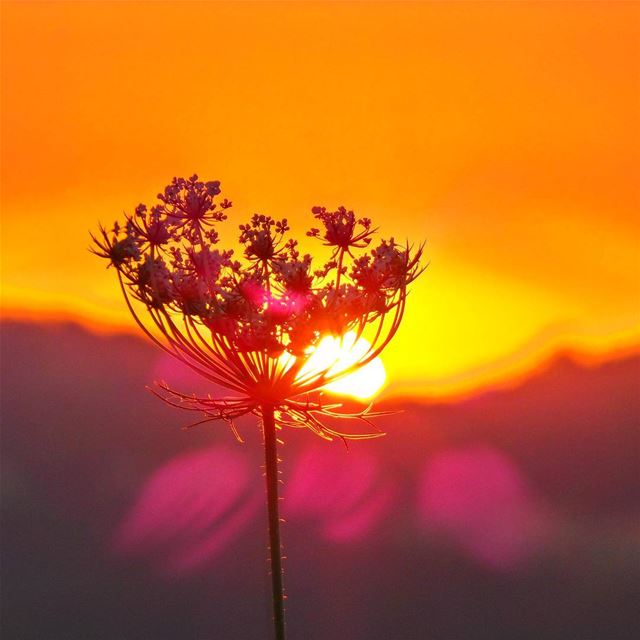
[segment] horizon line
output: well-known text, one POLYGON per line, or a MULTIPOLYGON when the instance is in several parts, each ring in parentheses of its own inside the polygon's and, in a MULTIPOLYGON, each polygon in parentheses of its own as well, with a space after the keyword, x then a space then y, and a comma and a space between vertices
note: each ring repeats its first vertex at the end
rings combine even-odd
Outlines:
MULTIPOLYGON (((457 375, 441 379, 402 380, 386 384, 374 401, 416 400, 429 403, 457 402, 489 392, 504 390, 518 386, 560 358, 568 358, 584 367, 594 367, 606 363, 640 355, 640 326, 622 333, 614 343, 605 344, 605 339, 582 339, 578 336, 568 336, 554 327, 550 327, 514 352, 457 375)), ((18 307, 3 304, 0 310, 0 323, 9 322, 40 325, 74 325, 96 336, 131 336, 143 342, 147 342, 133 327, 124 323, 103 321, 77 311, 18 307)))

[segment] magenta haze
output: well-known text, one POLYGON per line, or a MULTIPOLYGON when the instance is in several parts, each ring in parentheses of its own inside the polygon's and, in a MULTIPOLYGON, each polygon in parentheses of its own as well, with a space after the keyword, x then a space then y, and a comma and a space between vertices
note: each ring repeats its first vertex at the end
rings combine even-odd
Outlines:
POLYGON ((288 237, 289 222, 258 214, 239 226, 239 244, 245 249, 242 256, 217 248, 219 237, 217 226, 227 221, 231 203, 227 198, 214 202, 221 191, 219 181, 202 182, 195 175, 188 179, 176 178, 158 196, 158 203, 149 209, 143 203, 109 232, 102 227, 92 250, 115 267, 128 307, 140 326, 154 342, 212 382, 237 394, 230 398, 201 398, 176 392, 161 384, 171 404, 204 413, 203 423, 222 418, 234 428, 232 420, 249 412, 261 417, 264 403, 274 407, 278 426, 307 427, 322 437, 368 437, 379 434, 346 434, 331 427, 332 418, 355 417, 365 421, 374 414, 368 409, 356 414, 340 413, 339 405, 323 403, 321 387, 361 367, 376 358, 398 329, 405 307, 407 287, 421 272, 422 245, 416 249, 384 239, 368 252, 376 231, 369 218, 359 218, 343 207, 331 212, 322 207, 312 207, 317 226, 306 233, 331 248, 329 262, 314 266, 311 254, 300 255, 297 240, 288 237), (368 326, 371 347, 354 365, 338 373, 331 365, 320 371, 303 369, 315 345, 326 335, 343 336, 352 330, 359 338, 368 326))

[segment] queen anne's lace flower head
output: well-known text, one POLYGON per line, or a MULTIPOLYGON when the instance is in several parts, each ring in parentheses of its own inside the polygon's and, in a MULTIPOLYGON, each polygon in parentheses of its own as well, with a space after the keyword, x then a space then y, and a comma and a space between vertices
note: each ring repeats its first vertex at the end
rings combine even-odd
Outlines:
POLYGON ((339 405, 322 403, 321 388, 375 359, 397 331, 405 307, 407 287, 421 272, 422 245, 415 250, 389 239, 370 249, 375 232, 368 218, 359 218, 343 207, 331 212, 316 206, 311 211, 322 228, 312 228, 306 235, 322 240, 331 252, 329 261, 316 267, 310 254, 301 255, 297 241, 289 237, 289 222, 257 213, 239 227, 240 256, 232 250, 220 250, 217 226, 227 222, 230 200, 215 201, 221 192, 219 181, 202 182, 195 175, 188 179, 176 178, 158 196, 158 203, 149 209, 142 203, 120 224, 116 223, 111 231, 101 228, 91 250, 115 268, 127 305, 140 327, 155 343, 208 380, 233 392, 233 398, 199 398, 170 390, 164 383, 168 403, 204 413, 203 423, 221 418, 233 426, 234 419, 249 412, 260 416, 264 404, 274 407, 279 426, 306 427, 324 437, 366 437, 378 434, 346 434, 331 428, 322 417, 354 417, 366 420, 374 414, 368 409, 356 415, 338 412, 339 405), (323 335, 343 336, 353 330, 359 338, 368 327, 373 338, 369 350, 350 368, 335 373, 335 367, 309 371, 304 367, 323 335))

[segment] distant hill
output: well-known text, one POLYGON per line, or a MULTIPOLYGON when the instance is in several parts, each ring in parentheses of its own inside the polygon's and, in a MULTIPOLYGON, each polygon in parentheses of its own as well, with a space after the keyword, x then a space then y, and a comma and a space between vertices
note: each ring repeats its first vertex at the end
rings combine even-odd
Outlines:
MULTIPOLYGON (((640 559, 640 357, 628 357, 589 368, 560 356, 517 387, 450 402, 388 402, 383 406, 402 411, 379 422, 388 435, 383 439, 349 444, 325 443, 306 432, 283 433, 283 480, 291 637, 318 640, 458 639, 635 638, 640 559)), ((247 445, 238 445, 223 424, 181 432, 191 417, 164 404, 144 390, 155 378, 167 378, 186 391, 203 389, 202 384, 141 339, 127 336, 96 336, 76 326, 5 322, 2 326, 2 487, 3 630, 7 638, 64 640, 259 639, 268 619, 260 434, 253 418, 240 421, 247 445)))

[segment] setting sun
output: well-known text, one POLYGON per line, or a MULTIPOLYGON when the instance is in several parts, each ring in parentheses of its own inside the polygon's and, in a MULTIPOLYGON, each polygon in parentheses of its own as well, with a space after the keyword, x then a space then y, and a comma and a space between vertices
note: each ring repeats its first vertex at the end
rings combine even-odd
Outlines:
MULTIPOLYGON (((367 353, 370 345, 363 337, 357 339, 356 333, 351 331, 341 338, 330 336, 326 336, 321 340, 313 354, 300 372, 300 376, 307 373, 328 368, 332 374, 343 371, 355 363, 367 353)), ((345 395, 360 399, 372 398, 384 385, 386 378, 386 373, 382 360, 378 357, 372 361, 356 371, 325 386, 326 390, 339 395, 345 395)))

